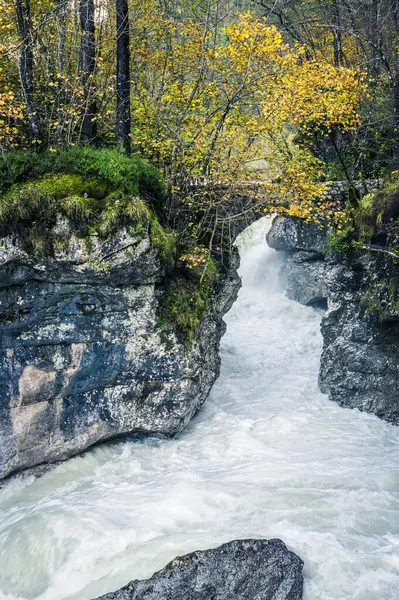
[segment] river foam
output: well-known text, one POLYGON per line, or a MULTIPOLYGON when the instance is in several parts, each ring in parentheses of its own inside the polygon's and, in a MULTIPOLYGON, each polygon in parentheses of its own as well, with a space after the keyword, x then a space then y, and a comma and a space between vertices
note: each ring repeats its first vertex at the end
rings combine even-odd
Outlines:
POLYGON ((265 219, 251 226, 240 238, 243 285, 238 300, 226 318, 228 328, 222 344, 222 373, 207 403, 185 431, 173 440, 152 440, 103 445, 64 464, 36 480, 15 481, 0 492, 0 599, 87 600, 120 587, 133 578, 147 577, 177 555, 244 537, 280 537, 305 560, 305 600, 399 600, 399 430, 373 416, 339 408, 317 390, 317 373, 321 349, 320 312, 285 299, 277 278, 281 256, 266 247, 263 237, 269 224, 265 219))

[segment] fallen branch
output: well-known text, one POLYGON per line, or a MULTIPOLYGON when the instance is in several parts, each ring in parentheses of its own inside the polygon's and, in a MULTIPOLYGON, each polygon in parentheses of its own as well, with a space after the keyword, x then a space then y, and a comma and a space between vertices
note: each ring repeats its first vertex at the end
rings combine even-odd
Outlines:
POLYGON ((363 250, 365 250, 387 254, 397 259, 399 259, 399 252, 398 250, 394 250, 384 246, 380 246, 375 244, 366 244, 359 242, 353 242, 353 245, 363 250))

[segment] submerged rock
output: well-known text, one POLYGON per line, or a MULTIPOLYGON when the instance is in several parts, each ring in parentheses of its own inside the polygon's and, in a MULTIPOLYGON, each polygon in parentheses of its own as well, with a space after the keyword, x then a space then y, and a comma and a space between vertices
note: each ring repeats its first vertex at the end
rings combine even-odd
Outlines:
POLYGON ((117 592, 107 594, 96 600, 301 600, 303 591, 302 561, 297 555, 287 549, 281 540, 241 540, 230 542, 212 550, 198 551, 175 559, 163 569, 153 575, 150 579, 132 582, 117 592))
POLYGON ((192 344, 184 344, 173 325, 160 329, 157 319, 159 304, 165 292, 165 271, 157 249, 153 247, 147 234, 136 237, 124 229, 107 241, 101 241, 95 234, 84 240, 76 238, 66 222, 61 222, 53 230, 55 253, 52 258, 39 259, 25 251, 17 238, 3 238, 0 242, 0 307, 1 331, 0 354, 0 477, 43 463, 55 462, 82 451, 94 443, 123 434, 170 436, 181 430, 204 402, 219 373, 219 343, 225 329, 222 318, 235 300, 240 284, 237 272, 238 256, 234 255, 229 272, 219 280, 217 294, 211 297, 208 310, 192 344))
MULTIPOLYGON (((399 424, 399 267, 393 257, 381 252, 354 252, 340 259, 326 259, 323 253, 327 237, 327 231, 322 232, 313 225, 309 225, 297 218, 276 217, 266 238, 272 248, 288 252, 285 273, 288 297, 306 305, 327 304, 327 310, 322 319, 323 350, 321 360, 319 379, 320 388, 332 400, 345 407, 354 408, 372 413, 392 423, 399 424)), ((395 227, 391 226, 390 231, 384 231, 384 242, 391 247, 399 247, 395 227)))

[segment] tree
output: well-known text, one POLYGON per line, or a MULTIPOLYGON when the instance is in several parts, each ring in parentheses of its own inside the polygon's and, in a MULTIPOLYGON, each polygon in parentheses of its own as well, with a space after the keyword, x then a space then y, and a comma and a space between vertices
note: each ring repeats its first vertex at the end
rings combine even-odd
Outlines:
POLYGON ((37 107, 34 96, 34 74, 33 70, 34 64, 33 53, 34 39, 32 34, 31 11, 30 0, 16 0, 16 11, 19 33, 21 41, 21 51, 19 65, 21 84, 26 104, 30 131, 33 141, 41 143, 42 139, 41 128, 37 107))
MULTIPOLYGON (((173 219, 178 206, 186 205, 180 214, 202 211, 208 229, 229 210, 213 198, 195 193, 191 182, 206 180, 214 185, 236 185, 255 180, 261 181, 268 194, 258 198, 259 210, 274 201, 274 209, 308 217, 327 210, 320 202, 327 173, 321 154, 315 151, 314 139, 356 135, 359 123, 358 107, 365 91, 362 72, 353 66, 361 50, 336 23, 336 9, 343 24, 350 14, 342 9, 344 0, 329 1, 323 18, 329 19, 327 26, 305 18, 306 27, 295 21, 294 16, 301 9, 306 17, 320 4, 319 0, 283 1, 293 12, 281 17, 288 30, 250 12, 236 12, 236 0, 190 0, 183 6, 176 1, 155 0, 103 0, 96 13, 94 0, 35 0, 31 32, 31 77, 35 79, 45 142, 53 149, 59 144, 73 144, 100 139, 110 145, 116 142, 127 154, 130 150, 131 120, 135 147, 163 172, 170 191, 170 203, 165 210, 165 219, 173 219)), ((2 108, 2 101, 11 98, 17 109, 21 93, 12 76, 16 42, 15 22, 0 14, 0 25, 8 46, 0 59, 0 113, 12 129, 20 116, 20 111, 9 112, 2 108)), ((19 146, 28 147, 28 140, 20 135, 19 146)), ((232 196, 226 193, 223 202, 232 196)))
POLYGON ((397 0, 254 0, 253 4, 262 15, 266 15, 269 20, 278 24, 288 40, 292 43, 306 44, 309 57, 318 59, 322 57, 334 63, 361 69, 366 73, 369 84, 369 95, 363 99, 362 118, 357 130, 345 136, 336 133, 333 137, 315 140, 315 149, 321 157, 332 162, 332 152, 336 152, 341 166, 334 175, 342 178, 346 171, 351 179, 366 176, 380 175, 386 170, 397 169, 399 162, 399 146, 397 142, 399 100, 398 35, 397 0))
POLYGON ((79 9, 81 32, 82 30, 81 47, 82 73, 82 83, 84 95, 84 112, 81 130, 82 138, 90 142, 94 141, 97 135, 97 108, 94 90, 94 79, 96 63, 95 23, 94 16, 94 0, 80 0, 79 9))
POLYGON ((116 79, 117 102, 116 111, 116 140, 128 155, 131 147, 130 140, 131 121, 130 98, 131 93, 130 72, 130 39, 129 16, 128 0, 116 0, 116 24, 117 46, 116 79))
POLYGON ((395 47, 394 45, 396 59, 394 69, 394 82, 393 86, 394 100, 394 125, 395 139, 396 165, 399 166, 399 0, 395 0, 393 10, 393 19, 396 36, 395 41, 395 47))

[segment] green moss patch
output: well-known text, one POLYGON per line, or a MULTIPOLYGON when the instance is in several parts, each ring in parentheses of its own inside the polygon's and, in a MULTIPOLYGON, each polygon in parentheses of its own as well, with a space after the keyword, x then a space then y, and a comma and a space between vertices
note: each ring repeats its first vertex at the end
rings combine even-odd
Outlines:
POLYGON ((165 187, 158 170, 139 155, 126 156, 113 149, 104 148, 99 149, 88 147, 72 147, 65 149, 58 149, 54 152, 35 153, 24 151, 11 151, 0 157, 0 191, 6 190, 14 184, 39 179, 46 175, 54 173, 81 175, 85 180, 94 178, 98 178, 112 190, 121 190, 125 193, 133 196, 140 195, 150 203, 161 204, 165 197, 165 187))
POLYGON ((52 254, 51 228, 55 225, 59 215, 66 217, 72 225, 77 235, 87 240, 92 233, 104 238, 110 236, 123 226, 128 228, 131 234, 139 237, 150 234, 154 245, 168 264, 172 264, 175 258, 176 236, 162 228, 157 215, 164 198, 164 187, 158 171, 139 156, 128 157, 114 150, 85 147, 60 150, 54 153, 37 154, 26 152, 10 152, 0 159, 0 235, 19 234, 27 249, 40 257, 52 254))
POLYGON ((195 256, 195 254, 184 255, 179 259, 178 268, 168 284, 166 292, 160 303, 159 314, 159 324, 161 328, 172 323, 177 325, 183 341, 189 344, 193 342, 203 318, 208 310, 213 285, 217 279, 218 275, 214 261, 203 248, 202 258, 206 255, 206 259, 194 265, 187 260, 187 256, 195 256))
POLYGON ((3 235, 11 230, 18 230, 19 226, 24 225, 25 230, 30 224, 39 222, 51 226, 55 221, 58 212, 74 220, 88 218, 103 207, 101 200, 106 195, 106 187, 102 181, 94 178, 85 180, 80 175, 64 174, 46 176, 39 180, 20 184, 15 184, 6 192, 0 196, 0 230, 3 235))

